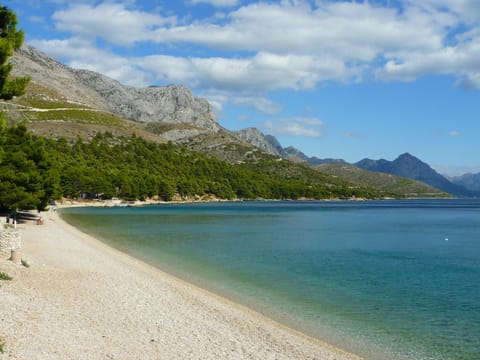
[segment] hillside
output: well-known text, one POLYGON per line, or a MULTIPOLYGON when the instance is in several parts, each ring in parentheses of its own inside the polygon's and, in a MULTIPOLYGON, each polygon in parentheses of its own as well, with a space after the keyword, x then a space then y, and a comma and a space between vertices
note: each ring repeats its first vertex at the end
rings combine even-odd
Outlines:
POLYGON ((345 164, 325 164, 317 165, 315 168, 323 172, 331 175, 349 179, 358 183, 376 187, 382 191, 400 196, 413 197, 443 197, 447 194, 425 184, 407 178, 389 174, 370 171, 362 169, 353 165, 343 163, 345 164))
POLYGON ((235 165, 191 151, 170 142, 166 144, 156 144, 135 136, 117 138, 110 133, 98 134, 87 143, 79 139, 72 144, 63 139, 54 140, 31 135, 24 126, 0 127, 0 154, 8 154, 9 161, 0 161, 0 210, 27 209, 44 209, 51 199, 72 198, 109 199, 115 197, 127 200, 148 199, 168 201, 174 200, 245 199, 325 199, 378 198, 384 194, 370 187, 351 183, 316 171, 311 168, 273 159, 235 165))
POLYGON ((206 100, 194 96, 188 88, 181 86, 176 86, 137 88, 127 86, 100 74, 89 71, 73 69, 60 63, 47 55, 28 45, 24 45, 10 60, 14 65, 13 75, 18 76, 30 76, 32 80, 25 96, 0 105, 6 111, 9 124, 25 122, 28 129, 37 134, 53 138, 64 137, 75 140, 79 136, 89 140, 98 132, 108 131, 117 136, 128 136, 135 134, 150 141, 161 142, 173 141, 195 151, 199 151, 232 163, 253 159, 262 158, 264 154, 217 123, 212 107, 206 100))

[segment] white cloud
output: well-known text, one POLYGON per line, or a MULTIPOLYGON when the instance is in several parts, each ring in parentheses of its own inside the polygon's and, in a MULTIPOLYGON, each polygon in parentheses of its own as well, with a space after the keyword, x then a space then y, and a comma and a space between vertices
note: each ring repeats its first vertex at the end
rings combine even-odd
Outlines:
POLYGON ((83 37, 91 39, 102 38, 108 42, 117 45, 127 46, 136 43, 150 40, 150 33, 161 26, 165 26, 174 22, 175 18, 165 18, 158 15, 140 11, 127 9, 123 4, 110 2, 106 2, 94 7, 86 4, 75 4, 71 6, 66 10, 57 11, 53 15, 53 19, 56 23, 57 29, 70 32, 79 37, 83 37))
POLYGON ((191 3, 195 5, 196 4, 203 3, 208 4, 219 7, 229 7, 237 5, 240 2, 237 0, 190 0, 191 3))
POLYGON ((466 89, 480 89, 480 71, 476 72, 473 72, 467 73, 460 77, 457 81, 457 85, 466 89))
MULTIPOLYGON (((53 19, 57 28, 70 34, 72 38, 62 40, 36 41, 41 49, 71 65, 101 72, 129 85, 142 86, 158 83, 177 83, 189 86, 200 92, 227 94, 224 99, 235 105, 247 105, 267 114, 275 114, 281 107, 268 100, 268 92, 280 90, 310 90, 325 82, 332 81, 344 82, 361 81, 372 74, 380 81, 412 81, 429 74, 439 74, 455 76, 457 85, 467 88, 480 89, 480 29, 480 0, 451 0, 399 1, 401 9, 378 2, 333 1, 317 0, 314 6, 306 1, 259 2, 241 6, 239 0, 191 0, 190 4, 205 3, 227 7, 221 18, 213 17, 201 20, 188 17, 182 19, 160 15, 158 8, 153 11, 139 10, 133 0, 96 2, 88 0, 69 4, 65 10, 54 12, 53 19), (134 54, 138 45, 150 48, 147 55, 122 55, 114 50, 118 46, 128 49, 127 53, 134 54), (190 54, 185 55, 186 49, 196 49, 190 54), (101 42, 104 50, 97 47, 101 42)), ((304 125, 288 129, 292 133, 301 131, 304 125)), ((217 108, 221 109, 223 105, 217 98, 217 108)))
POLYGON ((284 2, 279 4, 271 3, 257 3, 242 7, 230 13, 228 17, 230 21, 223 25, 208 23, 192 23, 187 25, 169 28, 159 28, 154 39, 159 42, 186 42, 198 44, 216 49, 257 51, 280 54, 303 54, 322 56, 333 56, 344 61, 371 61, 384 51, 401 46, 406 49, 434 49, 441 46, 442 36, 438 31, 439 25, 433 23, 427 15, 419 13, 411 17, 397 15, 396 9, 375 7, 365 3, 338 2, 332 3, 322 2, 318 8, 314 9, 302 3, 298 4, 284 2))
POLYGON ((307 118, 295 117, 288 119, 278 119, 274 121, 270 120, 265 122, 264 126, 268 133, 275 135, 302 136, 307 137, 321 137, 325 135, 325 130, 324 123, 320 120, 313 118, 307 118))
POLYGON ((137 59, 138 64, 156 74, 157 79, 169 82, 191 83, 195 87, 206 89, 212 88, 240 92, 263 92, 282 89, 312 89, 321 81, 340 79, 346 80, 355 73, 353 69, 346 69, 343 64, 333 59, 324 59, 311 56, 279 55, 264 53, 259 53, 253 57, 240 59, 234 59, 214 57, 208 58, 185 58, 161 55, 155 55, 137 59))
POLYGON ((41 23, 45 22, 45 19, 43 17, 37 16, 28 16, 28 20, 31 22, 37 23, 41 23))
MULTIPOLYGON (((230 52, 229 56, 212 58, 208 56, 183 59, 182 66, 188 66, 200 84, 207 82, 213 87, 228 88, 249 88, 253 90, 300 89, 314 88, 320 82, 329 80, 346 81, 361 80, 363 72, 374 69, 377 78, 383 80, 413 80, 426 74, 449 74, 457 76, 460 84, 477 88, 479 71, 478 26, 457 34, 453 45, 445 46, 452 38, 451 30, 477 17, 479 2, 475 0, 428 0, 421 2, 404 0, 401 11, 394 7, 373 5, 369 2, 317 1, 315 8, 303 1, 283 1, 279 3, 253 3, 231 11, 217 24, 213 18, 208 21, 189 21, 183 25, 177 25, 177 19, 137 10, 120 3, 106 2, 98 5, 74 4, 66 10, 56 12, 53 17, 58 29, 71 32, 74 36, 89 39, 101 38, 114 45, 131 46, 142 42, 180 46, 187 43, 202 47, 207 54, 210 48, 230 52), (236 55, 238 51, 253 52, 248 58, 236 55)), ((201 0, 219 6, 236 5, 237 0, 201 0)), ((164 77, 178 79, 178 71, 165 69, 164 77)))
POLYGON ((259 96, 235 96, 231 101, 234 105, 239 106, 246 106, 254 108, 264 114, 273 115, 278 113, 282 110, 282 106, 273 102, 267 98, 259 96))
MULTIPOLYGON (((273 102, 261 94, 257 94, 256 96, 243 95, 239 94, 232 95, 232 93, 227 91, 207 91, 201 93, 201 96, 208 100, 216 110, 217 114, 223 112, 224 104, 230 103, 235 106, 244 108, 245 107, 254 109, 266 115, 273 115, 279 113, 282 109, 281 105, 273 102)), ((245 114, 241 115, 245 117, 245 114)))
POLYGON ((455 46, 446 47, 430 52, 424 52, 420 51, 407 54, 406 53, 400 61, 389 60, 384 67, 376 72, 378 78, 384 80, 401 80, 410 81, 426 74, 448 74, 457 75, 460 80, 464 83, 469 83, 474 87, 480 84, 479 78, 480 70, 480 63, 478 60, 480 57, 480 36, 476 35, 477 36, 455 46))
POLYGON ((454 130, 450 131, 446 134, 450 137, 457 137, 461 136, 461 132, 457 130, 454 130))
POLYGON ((38 40, 30 42, 32 45, 57 59, 68 59, 64 61, 67 65, 77 69, 84 69, 94 71, 103 74, 121 82, 126 85, 143 87, 152 84, 152 79, 148 71, 137 67, 134 60, 126 58, 105 50, 101 50, 91 45, 89 42, 79 38, 72 38, 65 40, 38 40))
POLYGON ((480 20, 480 2, 477 0, 424 0, 420 1, 414 0, 409 0, 410 3, 416 6, 422 7, 431 11, 439 10, 443 10, 447 9, 451 12, 455 14, 464 22, 468 23, 472 23, 480 20))
POLYGON ((463 135, 461 131, 454 129, 455 130, 445 131, 437 131, 432 134, 436 137, 445 138, 457 138, 462 136, 463 135))

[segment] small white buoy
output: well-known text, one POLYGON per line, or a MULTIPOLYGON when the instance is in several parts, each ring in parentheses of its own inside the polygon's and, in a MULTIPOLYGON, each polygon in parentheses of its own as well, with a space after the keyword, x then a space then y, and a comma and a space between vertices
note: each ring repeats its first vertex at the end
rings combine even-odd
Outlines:
POLYGON ((445 238, 445 241, 449 241, 449 239, 447 238, 445 238))

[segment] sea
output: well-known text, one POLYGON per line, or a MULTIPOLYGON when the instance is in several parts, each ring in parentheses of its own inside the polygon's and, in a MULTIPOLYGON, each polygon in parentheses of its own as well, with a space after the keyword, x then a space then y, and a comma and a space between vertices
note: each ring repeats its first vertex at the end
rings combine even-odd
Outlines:
POLYGON ((373 360, 449 359, 480 360, 480 200, 452 199, 431 200, 236 202, 181 204, 138 207, 70 208, 61 210, 61 216, 70 224, 120 250, 194 284, 251 308, 285 325, 349 351, 373 360))

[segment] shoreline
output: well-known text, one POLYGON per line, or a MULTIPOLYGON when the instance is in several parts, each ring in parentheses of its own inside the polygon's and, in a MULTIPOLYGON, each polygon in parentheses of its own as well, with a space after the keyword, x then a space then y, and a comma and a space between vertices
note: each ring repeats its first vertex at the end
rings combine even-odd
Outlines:
POLYGON ((68 224, 55 212, 41 213, 45 220, 45 225, 23 224, 18 226, 21 233, 23 258, 32 265, 28 268, 0 259, 0 271, 8 272, 14 280, 0 283, 0 337, 5 340, 4 354, 0 354, 0 358, 13 358, 140 359, 169 359, 173 358, 218 359, 230 358, 243 359, 316 359, 357 360, 362 358, 292 329, 246 307, 189 283, 111 247, 68 224))

